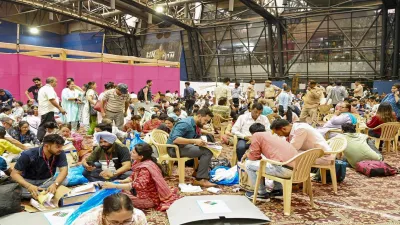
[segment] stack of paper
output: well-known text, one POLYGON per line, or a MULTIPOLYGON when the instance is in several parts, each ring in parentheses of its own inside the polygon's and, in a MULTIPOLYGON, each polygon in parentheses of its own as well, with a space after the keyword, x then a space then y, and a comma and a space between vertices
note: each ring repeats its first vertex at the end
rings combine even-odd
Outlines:
POLYGON ((67 209, 65 210, 61 210, 53 212, 45 213, 44 214, 44 215, 47 219, 51 225, 64 225, 66 222, 68 218, 74 211, 74 209, 67 209))

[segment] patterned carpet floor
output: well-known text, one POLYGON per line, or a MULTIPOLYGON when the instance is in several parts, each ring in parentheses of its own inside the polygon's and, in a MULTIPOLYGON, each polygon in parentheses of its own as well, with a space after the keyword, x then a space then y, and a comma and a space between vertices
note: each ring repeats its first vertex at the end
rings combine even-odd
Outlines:
MULTIPOLYGON (((346 224, 400 224, 400 175, 390 177, 374 178, 370 178, 358 173, 354 169, 348 168, 345 180, 338 187, 338 195, 334 194, 331 184, 324 185, 320 183, 313 182, 313 188, 315 207, 311 208, 308 195, 303 194, 301 190, 293 191, 292 198, 292 212, 291 216, 284 216, 283 211, 283 200, 279 199, 273 199, 269 202, 262 202, 257 203, 257 207, 271 219, 271 224, 329 224, 333 225, 346 224)), ((148 210, 146 213, 149 225, 169 225, 168 219, 166 213, 160 212, 153 210, 148 210)), ((392 153, 384 153, 385 162, 397 168, 400 167, 399 157, 392 153)), ((242 191, 235 193, 231 190, 236 187, 220 186, 223 195, 244 195, 242 191)), ((178 187, 178 178, 175 170, 172 176, 166 178, 167 182, 172 186, 178 187)), ((224 147, 222 155, 230 159, 232 151, 232 147, 224 147)), ((189 182, 192 169, 186 167, 186 182, 189 182)), ((193 195, 213 195, 211 193, 204 191, 193 195)), ((185 197, 189 194, 181 194, 185 197)))

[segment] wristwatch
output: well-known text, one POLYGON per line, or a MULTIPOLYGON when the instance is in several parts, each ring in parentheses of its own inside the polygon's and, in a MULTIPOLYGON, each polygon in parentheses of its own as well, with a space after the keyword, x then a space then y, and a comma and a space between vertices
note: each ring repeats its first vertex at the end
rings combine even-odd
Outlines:
POLYGON ((59 184, 58 182, 57 182, 54 183, 58 188, 59 184))

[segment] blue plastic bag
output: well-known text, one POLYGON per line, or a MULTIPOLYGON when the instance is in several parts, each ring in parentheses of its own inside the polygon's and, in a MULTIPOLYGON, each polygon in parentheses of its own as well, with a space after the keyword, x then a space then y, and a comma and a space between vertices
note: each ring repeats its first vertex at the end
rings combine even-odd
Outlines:
POLYGON ((66 225, 71 225, 79 216, 92 209, 98 206, 103 204, 103 200, 107 197, 113 194, 116 194, 122 191, 118 189, 105 189, 98 192, 97 192, 93 195, 86 201, 75 211, 69 216, 65 224, 66 225))
MULTIPOLYGON (((81 164, 80 166, 72 167, 71 166, 68 170, 68 174, 66 178, 68 181, 67 187, 68 185, 68 187, 82 184, 90 182, 83 176, 84 167, 81 164)), ((55 177, 57 177, 59 173, 58 171, 55 175, 55 177)))
POLYGON ((228 167, 222 166, 218 166, 216 167, 210 171, 209 176, 210 174, 210 181, 211 181, 217 184, 222 185, 231 186, 237 184, 239 184, 239 174, 237 170, 232 178, 228 179, 224 179, 217 182, 214 182, 213 179, 215 177, 216 173, 217 170, 220 169, 228 170, 232 168, 228 167))
POLYGON ((142 144, 147 143, 140 138, 140 133, 135 132, 135 136, 134 137, 131 141, 130 146, 130 150, 131 152, 133 148, 134 149, 137 144, 142 144))

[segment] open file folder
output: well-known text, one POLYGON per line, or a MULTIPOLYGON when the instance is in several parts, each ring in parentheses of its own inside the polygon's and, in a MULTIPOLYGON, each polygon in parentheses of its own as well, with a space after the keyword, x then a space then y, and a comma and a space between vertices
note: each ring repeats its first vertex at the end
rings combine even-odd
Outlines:
POLYGON ((257 225, 266 224, 271 220, 266 216, 244 196, 220 195, 210 195, 208 196, 188 196, 175 201, 167 211, 168 218, 171 225, 205 225, 203 224, 212 225, 257 225))

